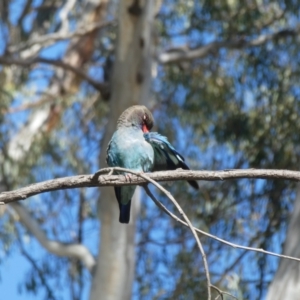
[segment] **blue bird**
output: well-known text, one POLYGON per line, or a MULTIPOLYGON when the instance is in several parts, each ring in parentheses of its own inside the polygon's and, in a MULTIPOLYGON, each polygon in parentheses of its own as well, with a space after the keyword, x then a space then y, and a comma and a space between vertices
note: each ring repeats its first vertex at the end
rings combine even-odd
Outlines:
MULTIPOLYGON (((145 172, 167 170, 173 170, 180 168, 188 170, 189 168, 184 161, 184 159, 174 148, 168 141, 167 138, 155 132, 150 132, 154 121, 152 114, 145 106, 135 105, 127 109, 122 113, 117 122, 117 129, 113 135, 108 145, 106 161, 110 167, 121 167, 140 172, 145 172)), ((129 223, 130 217, 130 213, 131 199, 134 193, 136 186, 125 186, 123 187, 115 187, 115 193, 119 206, 120 212, 119 223, 129 223)), ((197 181, 192 180, 187 182, 197 190, 199 187, 197 181)))

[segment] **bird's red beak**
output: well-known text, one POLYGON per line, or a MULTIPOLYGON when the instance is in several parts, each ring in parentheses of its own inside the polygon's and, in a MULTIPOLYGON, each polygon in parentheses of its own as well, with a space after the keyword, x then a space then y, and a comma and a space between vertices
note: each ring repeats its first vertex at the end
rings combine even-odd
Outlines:
POLYGON ((144 133, 148 133, 149 131, 146 125, 144 123, 142 126, 142 130, 144 133))

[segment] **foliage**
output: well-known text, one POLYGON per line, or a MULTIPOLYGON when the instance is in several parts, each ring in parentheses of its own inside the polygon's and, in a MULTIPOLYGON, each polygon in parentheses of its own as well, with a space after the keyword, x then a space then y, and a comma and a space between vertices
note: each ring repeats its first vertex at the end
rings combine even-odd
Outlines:
MULTIPOLYGON (((155 28, 158 39, 157 52, 173 53, 179 49, 189 51, 216 41, 227 41, 225 46, 210 52, 203 57, 166 64, 158 64, 157 76, 152 80, 155 99, 154 112, 157 130, 169 138, 193 169, 274 168, 297 170, 300 151, 298 116, 300 112, 299 86, 299 37, 288 32, 299 23, 299 7, 295 1, 177 1, 165 0, 156 18, 155 28), (284 29, 281 35, 257 46, 249 46, 247 42, 284 29)), ((2 2, 2 19, 0 23, 0 36, 4 43, 1 47, 0 128, 1 168, 1 188, 5 190, 52 178, 97 171, 99 152, 106 149, 100 147, 102 135, 105 130, 108 101, 101 90, 97 90, 81 77, 49 64, 9 64, 11 58, 26 60, 41 57, 56 60, 63 60, 71 57, 69 44, 75 39, 54 40, 40 44, 40 50, 28 46, 35 37, 60 32, 66 22, 61 15, 61 6, 69 1, 42 1, 38 4, 30 0, 2 2), (31 119, 34 114, 42 111, 46 107, 51 107, 46 117, 27 150, 25 141, 29 138, 21 130, 31 119), (22 155, 18 157, 11 155, 11 146, 20 143, 23 148, 22 155)), ((167 185, 195 226, 230 241, 276 252, 280 251, 294 199, 294 184, 286 181, 241 180, 216 183, 201 182, 200 192, 194 192, 184 183, 167 185)), ((135 299, 202 299, 205 289, 203 264, 190 232, 172 221, 144 196, 138 227, 136 251, 137 255, 134 295, 135 299)), ((6 257, 13 251, 24 255, 31 263, 32 267, 24 277, 22 289, 58 299, 56 285, 64 286, 66 295, 74 299, 85 299, 92 278, 78 261, 71 261, 51 255, 42 249, 19 223, 11 208, 1 210, 1 245, 6 257), (36 249, 35 265, 30 256, 31 248, 36 249)), ((99 231, 96 209, 97 189, 84 189, 80 191, 62 191, 34 197, 24 204, 50 239, 82 243, 96 255, 99 231)), ((244 299, 262 299, 276 268, 277 260, 260 254, 238 251, 206 238, 200 238, 204 244, 214 284, 244 299)), ((114 26, 108 25, 98 31, 92 54, 84 59, 80 67, 92 78, 107 83, 116 38, 114 26)), ((70 29, 74 30, 82 21, 87 1, 76 1, 67 18, 70 29)), ((116 6, 111 2, 105 20, 116 18, 116 6)), ((162 202, 169 207, 167 199, 160 195, 162 202)))

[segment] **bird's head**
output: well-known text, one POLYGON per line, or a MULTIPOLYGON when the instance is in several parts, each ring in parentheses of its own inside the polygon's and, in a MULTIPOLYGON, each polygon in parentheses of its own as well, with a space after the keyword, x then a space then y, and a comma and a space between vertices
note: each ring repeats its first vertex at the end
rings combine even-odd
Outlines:
POLYGON ((151 112, 144 106, 139 105, 135 105, 128 108, 122 113, 118 120, 117 124, 117 128, 127 126, 125 127, 133 126, 141 128, 141 130, 145 133, 150 131, 153 126, 154 120, 151 112))

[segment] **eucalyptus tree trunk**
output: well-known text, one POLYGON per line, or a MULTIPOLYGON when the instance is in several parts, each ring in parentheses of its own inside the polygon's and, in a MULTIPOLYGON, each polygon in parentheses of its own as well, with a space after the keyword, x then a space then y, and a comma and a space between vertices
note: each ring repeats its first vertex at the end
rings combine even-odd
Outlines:
MULTIPOLYGON (((269 300, 283 300, 281 299, 295 300, 300 298, 300 283, 299 279, 300 271, 300 264, 299 262, 287 259, 281 259, 279 265, 278 269, 271 284, 270 284, 266 299, 269 300)), ((283 254, 289 256, 300 258, 300 231, 299 233, 300 225, 300 186, 298 183, 296 199, 294 205, 288 229, 287 228, 286 238, 283 249, 283 254)))
MULTIPOLYGON (((145 1, 125 0, 119 2, 118 21, 118 33, 111 88, 110 111, 101 149, 100 163, 101 167, 106 167, 106 147, 116 127, 116 122, 121 113, 128 107, 135 104, 146 104, 150 96, 152 51, 152 25, 154 17, 155 1, 145 1)), ((139 199, 137 190, 132 202, 130 223, 126 225, 119 223, 119 210, 112 187, 101 189, 98 214, 101 221, 100 245, 96 271, 94 276, 90 299, 95 300, 122 300, 131 299, 135 265, 135 226, 139 204, 139 199)))

